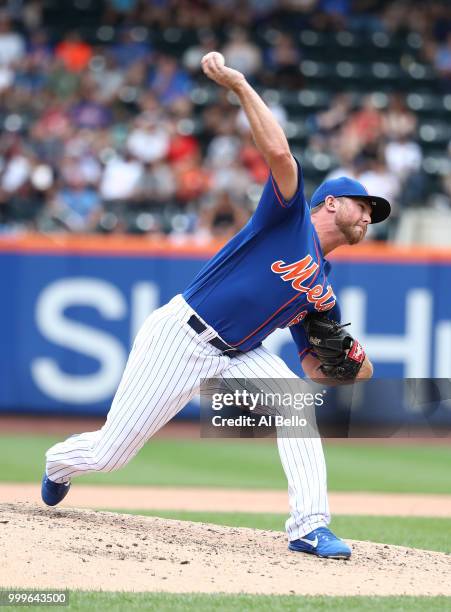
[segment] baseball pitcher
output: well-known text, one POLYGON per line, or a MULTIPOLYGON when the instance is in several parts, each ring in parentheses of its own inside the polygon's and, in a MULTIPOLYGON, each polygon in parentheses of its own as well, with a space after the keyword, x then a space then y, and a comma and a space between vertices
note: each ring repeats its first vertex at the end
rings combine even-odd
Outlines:
MULTIPOLYGON (((56 505, 66 496, 73 478, 92 472, 117 470, 131 460, 145 443, 198 393, 201 379, 217 377, 248 378, 292 378, 296 376, 281 359, 262 346, 262 341, 277 328, 289 327, 306 376, 315 379, 332 379, 339 384, 372 377, 372 366, 362 346, 339 325, 340 315, 336 297, 328 279, 330 264, 324 257, 339 246, 357 244, 364 239, 369 223, 377 223, 389 217, 391 207, 385 199, 369 195, 361 183, 345 177, 324 182, 315 190, 309 206, 304 196, 302 172, 299 163, 292 155, 284 132, 266 105, 240 72, 226 67, 221 53, 211 52, 202 58, 202 68, 207 77, 236 94, 249 121, 254 140, 271 171, 255 213, 242 230, 209 261, 184 291, 149 316, 138 333, 104 426, 98 431, 73 436, 49 449, 46 455, 46 468, 42 483, 42 498, 47 505, 56 505)), ((288 482, 290 513, 286 526, 290 550, 331 558, 350 558, 351 548, 327 528, 330 521, 327 493, 325 462, 320 438, 279 437, 277 441, 281 460, 288 482)))

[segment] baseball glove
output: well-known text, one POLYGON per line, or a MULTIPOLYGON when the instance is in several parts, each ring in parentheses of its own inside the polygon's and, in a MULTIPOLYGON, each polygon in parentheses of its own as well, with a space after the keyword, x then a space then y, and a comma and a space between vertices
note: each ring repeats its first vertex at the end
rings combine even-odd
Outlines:
POLYGON ((343 328, 349 324, 343 325, 329 319, 325 314, 310 313, 303 321, 308 340, 321 364, 319 368, 326 377, 339 381, 350 381, 356 378, 365 358, 365 353, 360 343, 356 340, 343 328))

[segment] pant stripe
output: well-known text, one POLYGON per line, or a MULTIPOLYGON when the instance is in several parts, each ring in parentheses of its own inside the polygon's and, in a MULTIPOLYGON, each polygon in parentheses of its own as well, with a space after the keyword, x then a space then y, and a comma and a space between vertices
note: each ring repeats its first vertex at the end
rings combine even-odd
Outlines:
MULTIPOLYGON (((321 442, 320 438, 289 438, 278 436, 277 442, 280 457, 288 481, 291 515, 286 524, 289 539, 297 539, 319 526, 323 526, 329 523, 330 519, 327 498, 327 487, 325 465, 321 442)), ((258 379, 267 378, 279 378, 288 379, 297 377, 278 356, 272 354, 265 347, 260 347, 234 360, 223 376, 236 378, 251 377, 258 379)), ((277 389, 282 392, 281 388, 277 389)))

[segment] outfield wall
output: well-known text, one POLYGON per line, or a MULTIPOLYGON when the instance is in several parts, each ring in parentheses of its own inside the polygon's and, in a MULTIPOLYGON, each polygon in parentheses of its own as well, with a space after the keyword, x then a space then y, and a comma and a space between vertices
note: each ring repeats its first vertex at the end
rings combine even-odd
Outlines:
MULTIPOLYGON (((106 237, 29 236, 24 238, 1 238, 0 243, 0 271, 3 297, 0 303, 0 411, 65 412, 79 414, 105 414, 118 383, 135 333, 148 313, 182 290, 206 260, 219 248, 219 244, 180 243, 142 238, 106 237)), ((377 377, 451 378, 451 251, 419 248, 412 250, 376 245, 342 248, 332 259, 333 270, 330 278, 341 305, 344 321, 352 321, 351 331, 362 342, 375 366, 377 377)), ((301 372, 289 332, 280 329, 264 343, 284 358, 292 369, 301 372)))

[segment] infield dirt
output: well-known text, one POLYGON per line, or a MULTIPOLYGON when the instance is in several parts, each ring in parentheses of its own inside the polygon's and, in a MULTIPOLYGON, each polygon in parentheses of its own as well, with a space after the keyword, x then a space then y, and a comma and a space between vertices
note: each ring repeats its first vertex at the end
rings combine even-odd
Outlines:
POLYGON ((72 589, 118 591, 213 592, 232 593, 354 595, 451 595, 451 556, 441 553, 367 542, 349 541, 354 550, 350 561, 327 560, 288 551, 285 535, 278 532, 229 527, 164 519, 71 509, 43 508, 33 503, 0 504, 0 552, 3 567, 0 576, 0 587, 72 589))

